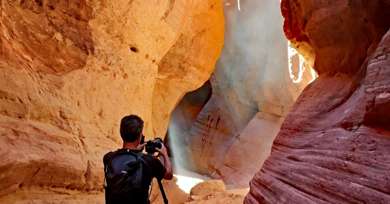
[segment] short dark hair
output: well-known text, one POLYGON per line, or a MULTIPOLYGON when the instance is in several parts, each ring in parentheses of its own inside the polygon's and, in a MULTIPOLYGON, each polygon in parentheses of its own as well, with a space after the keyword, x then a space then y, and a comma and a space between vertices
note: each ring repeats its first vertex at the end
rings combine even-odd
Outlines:
POLYGON ((139 116, 135 115, 129 115, 122 118, 120 126, 120 135, 124 142, 133 142, 140 138, 143 128, 144 122, 139 116))

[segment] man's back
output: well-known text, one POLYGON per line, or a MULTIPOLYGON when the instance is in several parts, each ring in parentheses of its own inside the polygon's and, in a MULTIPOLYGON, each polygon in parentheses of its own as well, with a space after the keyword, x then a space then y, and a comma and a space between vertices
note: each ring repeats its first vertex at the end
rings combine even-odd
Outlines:
POLYGON ((138 204, 149 203, 148 196, 149 198, 149 188, 153 178, 162 179, 165 173, 165 168, 158 159, 150 155, 143 154, 141 151, 125 149, 120 149, 114 152, 110 152, 105 155, 103 159, 105 169, 106 183, 106 204, 122 204, 136 203, 138 204))

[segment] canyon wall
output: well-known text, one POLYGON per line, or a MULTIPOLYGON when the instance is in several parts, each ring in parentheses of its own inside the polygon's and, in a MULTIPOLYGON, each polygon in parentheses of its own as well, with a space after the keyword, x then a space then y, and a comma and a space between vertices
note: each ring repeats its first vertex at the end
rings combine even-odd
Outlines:
POLYGON ((250 183, 250 191, 244 203, 376 203, 390 203, 390 35, 390 1, 382 0, 360 1, 341 0, 337 1, 323 0, 282 0, 282 12, 285 18, 284 29, 286 35, 306 58, 312 63, 320 76, 304 90, 286 118, 272 148, 272 153, 250 183))
MULTIPOLYGON (((70 1, 29 0, 13 1, 2 0, 0 4, 0 136, 0 199, 5 202, 15 199, 28 200, 36 195, 34 199, 48 199, 54 202, 76 202, 74 196, 101 191, 103 182, 102 157, 107 151, 118 148, 121 142, 118 132, 118 123, 125 114, 139 114, 145 121, 145 134, 149 137, 165 134, 170 113, 183 95, 187 92, 196 89, 209 79, 222 48, 224 36, 224 24, 222 4, 219 0, 155 0, 151 1, 133 0, 106 1, 108 0, 70 1), (55 200, 57 194, 59 199, 55 200)), ((84 203, 92 196, 85 197, 84 203)))
MULTIPOLYGON (((282 17, 278 1, 259 0, 255 1, 242 1, 239 6, 236 1, 226 0, 224 6, 226 27, 225 32, 225 44, 216 69, 211 78, 211 97, 201 111, 193 111, 195 93, 183 99, 183 107, 179 106, 174 116, 170 135, 180 139, 178 147, 188 146, 189 150, 183 151, 182 155, 188 154, 180 161, 187 161, 189 167, 201 173, 208 174, 215 178, 222 179, 230 185, 242 187, 247 187, 250 180, 270 153, 272 142, 278 131, 283 118, 303 88, 313 79, 309 69, 302 72, 301 79, 295 82, 290 78, 289 67, 288 43, 284 36, 282 28, 282 17), (184 120, 187 125, 182 125, 184 120)), ((299 71, 296 66, 292 72, 296 78, 300 75, 299 71)), ((201 93, 199 99, 203 98, 201 93)), ((198 104, 203 106, 203 102, 198 104)))

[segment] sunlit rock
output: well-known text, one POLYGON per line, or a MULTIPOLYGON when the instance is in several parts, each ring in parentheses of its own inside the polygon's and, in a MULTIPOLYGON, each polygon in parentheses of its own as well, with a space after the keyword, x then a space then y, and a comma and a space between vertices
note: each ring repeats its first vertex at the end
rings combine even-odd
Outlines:
POLYGON ((226 187, 223 181, 219 180, 210 180, 198 184, 191 190, 190 199, 186 204, 215 204, 222 203, 235 204, 239 204, 243 203, 244 196, 248 190, 246 189, 226 190, 226 187))
POLYGON ((107 151, 119 148, 121 143, 118 131, 118 123, 125 114, 139 114, 145 121, 145 135, 149 137, 164 136, 170 112, 185 93, 201 86, 210 77, 222 47, 224 23, 220 0, 135 1, 131 0, 111 1, 92 0, 88 1, 14 1, 1 1, 0 6, 0 136, 0 203, 8 203, 13 199, 23 199, 40 198, 31 194, 42 191, 42 199, 51 198, 54 203, 66 200, 70 203, 76 203, 87 193, 91 194, 101 192, 103 180, 102 157, 107 151), (19 196, 21 191, 26 192, 25 196, 19 196))
MULTIPOLYGON (((172 131, 169 133, 182 137, 180 147, 189 146, 189 151, 185 150, 186 155, 184 160, 190 163, 187 167, 213 177, 222 179, 230 185, 247 187, 250 179, 265 159, 269 155, 272 142, 280 126, 282 119, 288 111, 300 92, 313 78, 310 68, 298 67, 305 62, 295 53, 289 55, 288 48, 288 43, 284 36, 282 28, 282 18, 278 1, 262 1, 225 1, 224 6, 226 27, 224 48, 216 70, 211 78, 212 90, 212 96, 199 114, 188 117, 191 108, 177 107, 177 114, 173 116, 172 131), (189 130, 178 130, 175 121, 180 125, 180 120, 186 120, 193 123, 189 130)), ((184 97, 183 103, 189 103, 193 99, 184 97)))

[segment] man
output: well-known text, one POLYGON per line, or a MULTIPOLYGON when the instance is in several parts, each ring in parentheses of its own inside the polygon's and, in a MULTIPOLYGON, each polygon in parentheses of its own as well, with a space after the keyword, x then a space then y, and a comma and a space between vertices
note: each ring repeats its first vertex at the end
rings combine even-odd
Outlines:
POLYGON ((123 141, 123 148, 114 152, 110 152, 105 155, 103 159, 105 171, 105 195, 107 204, 149 204, 149 189, 153 178, 162 179, 172 179, 172 167, 166 148, 162 143, 161 148, 156 148, 156 154, 153 155, 141 153, 145 145, 146 144, 142 144, 144 136, 142 135, 144 121, 141 118, 135 115, 125 116, 121 121, 120 128, 120 134, 123 141))

